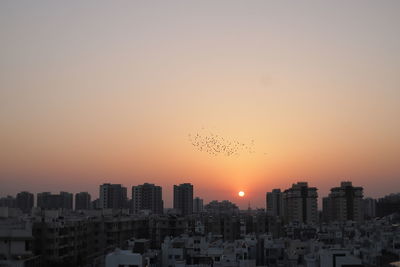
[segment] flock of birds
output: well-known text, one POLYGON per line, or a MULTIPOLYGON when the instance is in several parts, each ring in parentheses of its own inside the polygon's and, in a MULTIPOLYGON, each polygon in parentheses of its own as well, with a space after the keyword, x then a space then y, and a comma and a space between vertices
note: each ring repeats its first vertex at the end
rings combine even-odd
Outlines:
POLYGON ((254 139, 249 143, 245 143, 234 140, 229 140, 220 136, 216 134, 211 133, 205 134, 199 133, 194 134, 190 134, 188 135, 190 143, 196 148, 200 151, 205 152, 211 155, 216 156, 221 155, 226 156, 239 155, 244 152, 249 154, 255 153, 254 146, 254 139))

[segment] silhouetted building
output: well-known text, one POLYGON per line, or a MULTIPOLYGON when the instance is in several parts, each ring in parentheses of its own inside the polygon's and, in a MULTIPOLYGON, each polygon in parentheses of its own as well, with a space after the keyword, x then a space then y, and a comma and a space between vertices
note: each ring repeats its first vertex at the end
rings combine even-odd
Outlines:
POLYGON ((188 215, 193 213, 193 185, 189 183, 185 183, 178 185, 174 185, 174 196, 173 205, 174 209, 178 210, 182 215, 188 215))
POLYGON ((378 217, 382 217, 390 215, 394 213, 400 213, 400 193, 396 193, 398 194, 391 194, 379 199, 378 198, 376 209, 377 215, 378 217))
POLYGON ((363 187, 354 187, 351 182, 341 182, 341 186, 332 188, 328 198, 323 199, 325 203, 323 207, 324 218, 330 221, 355 221, 359 222, 364 219, 363 208, 363 187))
POLYGON ((34 205, 34 196, 33 194, 29 192, 24 191, 19 193, 18 193, 16 197, 16 207, 20 209, 23 213, 30 213, 34 205))
POLYGON ((322 202, 322 221, 326 223, 330 221, 331 216, 330 213, 332 209, 332 202, 331 202, 329 197, 323 197, 322 202))
POLYGON ((367 198, 363 199, 364 217, 366 219, 372 219, 376 217, 376 200, 372 198, 367 198))
POLYGON ((101 209, 100 206, 100 199, 98 198, 92 201, 91 202, 91 209, 101 209))
POLYGON ((0 207, 2 207, 15 208, 16 206, 16 200, 15 198, 11 196, 6 196, 8 197, 4 197, 0 198, 0 207))
POLYGON ((225 214, 229 215, 236 214, 239 212, 239 209, 237 205, 227 200, 219 201, 214 200, 204 206, 205 211, 209 213, 216 214, 225 214))
POLYGON ((101 209, 119 209, 126 208, 127 206, 127 189, 120 184, 111 184, 107 183, 107 184, 100 185, 99 200, 101 209))
POLYGON ((198 213, 204 212, 203 211, 204 207, 203 206, 203 199, 199 198, 200 197, 196 197, 195 199, 194 197, 193 204, 193 212, 197 214, 198 213))
POLYGON ((318 222, 318 217, 317 200, 318 196, 317 192, 317 188, 313 187, 308 187, 308 182, 298 182, 297 184, 293 184, 292 187, 284 191, 283 197, 284 205, 284 214, 286 222, 296 222, 308 224, 314 224, 318 222))
POLYGON ((42 193, 38 193, 37 196, 37 207, 44 209, 61 209, 72 210, 73 206, 73 195, 72 193, 64 192, 60 192, 60 194, 52 194, 49 192, 44 192, 42 193))
POLYGON ((283 216, 283 194, 280 189, 273 189, 272 192, 268 192, 266 195, 266 199, 267 213, 272 216, 283 216))
POLYGON ((75 194, 75 210, 84 210, 91 209, 91 197, 89 193, 87 192, 81 192, 75 194))
POLYGON ((162 188, 153 184, 145 183, 143 185, 133 186, 132 189, 132 210, 135 214, 142 210, 148 210, 155 214, 163 214, 162 188))

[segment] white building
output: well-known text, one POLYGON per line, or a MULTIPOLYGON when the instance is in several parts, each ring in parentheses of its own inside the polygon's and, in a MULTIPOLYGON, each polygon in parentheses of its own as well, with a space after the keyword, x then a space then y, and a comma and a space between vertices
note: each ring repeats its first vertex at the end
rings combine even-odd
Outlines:
POLYGON ((143 264, 143 260, 141 255, 136 253, 132 253, 131 251, 116 249, 114 252, 110 253, 106 256, 105 263, 105 267, 140 267, 144 266, 143 264))

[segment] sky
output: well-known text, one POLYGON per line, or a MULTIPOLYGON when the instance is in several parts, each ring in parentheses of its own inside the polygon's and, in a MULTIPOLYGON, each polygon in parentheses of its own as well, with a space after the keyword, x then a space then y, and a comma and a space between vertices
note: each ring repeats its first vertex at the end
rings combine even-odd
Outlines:
POLYGON ((305 181, 318 188, 319 197, 326 196, 331 188, 346 180, 364 188, 364 196, 379 197, 400 189, 400 68, 399 1, 100 1, 6 1, 0 3, 0 197, 24 190, 34 192, 89 191, 95 199, 102 182, 120 183, 127 187, 148 182, 162 186, 165 206, 172 207, 172 184, 191 182, 194 186, 194 194, 207 201, 228 199, 243 207, 265 208, 265 193, 275 188, 286 189, 298 181, 305 181), (188 139, 188 134, 217 134, 227 139, 248 143, 254 140, 254 153, 214 156, 196 149, 188 139), (247 194, 243 199, 236 195, 241 189, 247 194))

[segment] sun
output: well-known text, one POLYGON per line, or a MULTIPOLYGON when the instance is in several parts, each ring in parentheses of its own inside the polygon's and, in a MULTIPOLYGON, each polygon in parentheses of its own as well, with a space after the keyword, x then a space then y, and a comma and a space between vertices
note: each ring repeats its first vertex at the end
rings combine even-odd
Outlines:
POLYGON ((239 191, 238 193, 239 197, 244 197, 245 195, 246 194, 242 191, 239 191))

